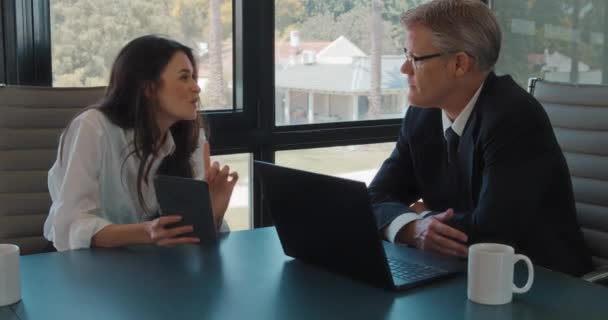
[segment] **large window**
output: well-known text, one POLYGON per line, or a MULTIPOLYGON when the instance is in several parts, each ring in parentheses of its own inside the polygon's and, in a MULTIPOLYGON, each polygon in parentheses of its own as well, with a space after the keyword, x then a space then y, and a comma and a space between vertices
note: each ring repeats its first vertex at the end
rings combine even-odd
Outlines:
POLYGON ((497 68, 497 72, 511 74, 520 85, 525 88, 529 77, 541 77, 547 80, 562 82, 593 84, 608 84, 608 5, 608 1, 586 0, 546 0, 528 1, 492 0, 492 7, 498 17, 504 36, 501 55, 497 68))
POLYGON ((108 82, 111 65, 119 50, 130 40, 146 34, 154 34, 167 35, 192 47, 199 62, 199 75, 198 82, 201 88, 201 104, 204 110, 217 109, 230 109, 233 105, 233 63, 232 0, 112 0, 111 4, 105 1, 91 0, 50 0, 53 86, 105 86, 108 82))
MULTIPOLYGON (((50 0, 50 18, 53 77, 53 87, 107 86, 111 65, 119 51, 128 41, 145 34, 157 34, 171 37, 193 48, 198 63, 199 73, 198 83, 201 88, 201 104, 204 110, 233 109, 233 39, 233 1, 226 0, 113 0, 111 5, 103 1, 89 0, 50 0)), ((233 194, 225 218, 232 231, 252 228, 250 174, 249 166, 251 155, 247 153, 239 153, 211 157, 239 172, 240 177, 233 194)), ((221 145, 214 144, 214 149, 221 149, 221 145)), ((215 122, 210 124, 213 128, 217 121, 215 122)))
POLYGON ((385 157, 391 152, 407 104, 406 79, 399 69, 404 60, 402 51, 405 35, 398 18, 404 10, 429 0, 378 1, 362 0, 329 1, 321 0, 115 0, 110 3, 93 0, 23 0, 34 5, 12 6, 9 13, 21 22, 7 33, 16 39, 7 52, 20 57, 19 66, 6 72, 15 84, 39 83, 56 86, 107 86, 110 67, 120 48, 133 38, 146 34, 163 34, 185 43, 193 48, 199 61, 199 81, 206 120, 210 127, 213 156, 238 171, 241 178, 234 192, 226 218, 233 231, 272 224, 264 212, 255 183, 256 177, 250 173, 251 159, 278 163, 369 182, 385 157), (22 54, 23 48, 29 49, 50 67, 42 68, 28 54, 22 54), (217 109, 229 109, 242 108, 239 112, 225 112, 217 109))
MULTIPOLYGON (((94 0, 2 1, 5 19, 1 32, 7 46, 0 48, 4 57, 4 77, 8 83, 31 84, 28 79, 49 79, 41 82, 49 86, 51 71, 38 65, 50 47, 46 63, 53 66, 52 77, 54 86, 83 86, 106 85, 110 66, 119 49, 128 41, 140 35, 153 33, 166 34, 194 48, 199 61, 201 96, 211 134, 214 157, 236 169, 241 176, 226 217, 233 231, 272 224, 264 212, 256 182, 257 178, 250 170, 252 159, 274 162, 287 166, 369 182, 394 145, 407 105, 407 78, 399 70, 404 60, 401 49, 405 42, 405 29, 398 23, 401 12, 430 0, 114 0, 110 3, 94 0), (218 111, 236 108, 243 108, 237 112, 218 111), (8 23, 12 15, 16 23, 8 23)), ((608 83, 608 0, 493 0, 489 1, 499 20, 504 36, 497 72, 511 74, 522 87, 526 87, 528 78, 539 76, 552 80, 576 83, 608 83)))
POLYGON ((402 117, 408 104, 406 78, 399 71, 404 61, 402 48, 404 44, 405 35, 399 20, 402 11, 429 0, 379 1, 275 0, 275 66, 276 80, 275 117, 277 125, 286 125, 398 118, 402 117))
POLYGON ((390 154, 396 143, 382 143, 380 144, 374 144, 358 145, 324 148, 318 148, 277 152, 276 157, 276 163, 280 165, 303 170, 364 182, 368 185, 372 180, 376 174, 382 163, 390 154))

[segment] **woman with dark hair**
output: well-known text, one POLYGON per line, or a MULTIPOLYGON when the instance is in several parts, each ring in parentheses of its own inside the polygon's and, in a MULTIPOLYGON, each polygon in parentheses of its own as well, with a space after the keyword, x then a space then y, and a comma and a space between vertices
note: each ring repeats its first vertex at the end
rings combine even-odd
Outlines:
POLYGON ((158 205, 152 180, 157 173, 206 180, 209 185, 214 218, 221 232, 227 230, 223 217, 238 177, 227 165, 220 169, 219 163, 210 164, 209 146, 201 132, 198 109, 200 88, 197 84, 197 67, 191 49, 173 40, 149 34, 133 40, 122 49, 113 64, 109 85, 101 102, 85 110, 75 117, 62 134, 57 159, 47 176, 52 205, 44 227, 44 235, 59 251, 90 247, 115 247, 136 244, 155 244, 165 246, 199 242, 198 238, 183 236, 192 231, 192 226, 167 227, 181 219, 178 215, 158 217, 158 205))

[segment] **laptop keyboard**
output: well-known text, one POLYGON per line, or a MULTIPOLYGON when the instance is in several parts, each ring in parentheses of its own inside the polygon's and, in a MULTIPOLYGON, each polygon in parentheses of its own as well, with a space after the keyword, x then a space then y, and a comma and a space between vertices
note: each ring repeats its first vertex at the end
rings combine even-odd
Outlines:
POLYGON ((445 274, 448 271, 438 268, 419 264, 411 263, 391 258, 388 258, 389 267, 393 276, 404 280, 411 281, 416 281, 431 278, 445 274))

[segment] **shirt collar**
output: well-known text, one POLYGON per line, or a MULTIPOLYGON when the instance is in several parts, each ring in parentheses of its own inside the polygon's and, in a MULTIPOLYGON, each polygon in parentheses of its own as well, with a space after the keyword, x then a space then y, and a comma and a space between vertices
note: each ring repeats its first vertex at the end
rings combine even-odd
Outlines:
POLYGON ((483 82, 468 103, 462 111, 453 122, 449 118, 445 110, 442 109, 442 116, 443 130, 444 134, 447 129, 451 127, 458 136, 462 135, 467 122, 480 94, 483 84, 483 82))

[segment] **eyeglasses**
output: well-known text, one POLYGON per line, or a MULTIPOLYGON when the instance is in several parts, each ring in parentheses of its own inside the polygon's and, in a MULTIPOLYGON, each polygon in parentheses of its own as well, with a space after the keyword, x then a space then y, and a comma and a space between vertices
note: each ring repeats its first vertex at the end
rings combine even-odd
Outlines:
POLYGON ((443 53, 437 53, 418 57, 414 56, 410 53, 407 50, 407 48, 403 48, 406 60, 407 61, 411 63, 414 70, 418 69, 418 62, 438 57, 439 57, 445 54, 443 53))

